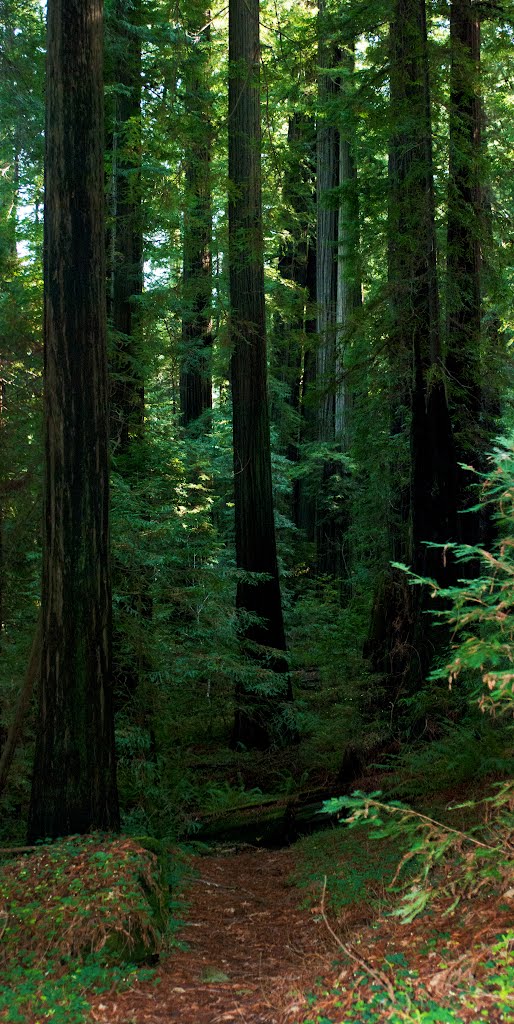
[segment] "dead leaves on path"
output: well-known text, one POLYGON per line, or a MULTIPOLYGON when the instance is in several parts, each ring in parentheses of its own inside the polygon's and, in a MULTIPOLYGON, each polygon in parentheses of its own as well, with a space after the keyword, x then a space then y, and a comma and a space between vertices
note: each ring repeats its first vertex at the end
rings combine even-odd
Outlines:
MULTIPOLYGON (((352 907, 346 916, 329 921, 332 935, 318 910, 299 909, 299 892, 289 882, 295 864, 291 850, 272 851, 252 849, 235 855, 196 858, 199 876, 188 892, 188 921, 181 936, 188 944, 187 950, 177 950, 159 966, 156 977, 110 999, 103 995, 94 1002, 90 1019, 97 1024, 301 1024, 321 1016, 335 1022, 350 1018, 357 1000, 368 1004, 381 999, 380 1021, 386 1024, 399 1010, 393 998, 398 978, 403 974, 412 999, 432 999, 442 1006, 454 1004, 459 986, 471 986, 483 976, 490 945, 500 932, 514 926, 514 915, 505 895, 499 903, 481 891, 448 918, 448 901, 435 905, 433 916, 422 916, 407 925, 391 917, 363 925, 366 907, 358 922, 352 907), (344 946, 352 949, 353 957, 346 956, 344 946), (381 977, 390 983, 380 986, 381 977)), ((486 992, 471 1007, 458 1003, 459 1021, 475 1024, 479 1010, 487 1010, 489 1024, 501 1022, 494 1010, 494 998, 486 992)))

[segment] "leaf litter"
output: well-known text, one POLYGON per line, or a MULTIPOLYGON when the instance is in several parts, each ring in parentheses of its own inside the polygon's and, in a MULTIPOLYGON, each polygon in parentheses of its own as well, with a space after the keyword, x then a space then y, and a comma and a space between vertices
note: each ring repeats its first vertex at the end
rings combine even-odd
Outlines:
MULTIPOLYGON (((500 967, 510 965, 508 977, 514 978, 514 907, 509 891, 477 892, 449 915, 450 899, 435 900, 429 911, 407 924, 393 917, 370 913, 369 905, 350 907, 337 915, 325 909, 321 891, 315 907, 299 906, 300 894, 291 881, 295 868, 295 849, 272 851, 253 848, 234 853, 193 858, 198 875, 188 893, 188 922, 180 934, 187 948, 175 950, 159 964, 155 977, 121 993, 93 1000, 90 1021, 99 1024, 189 1024, 361 1024, 446 1021, 456 1024, 506 1024, 514 1021, 514 990, 499 992, 500 967)), ((341 871, 351 870, 351 864, 341 864, 341 871)))

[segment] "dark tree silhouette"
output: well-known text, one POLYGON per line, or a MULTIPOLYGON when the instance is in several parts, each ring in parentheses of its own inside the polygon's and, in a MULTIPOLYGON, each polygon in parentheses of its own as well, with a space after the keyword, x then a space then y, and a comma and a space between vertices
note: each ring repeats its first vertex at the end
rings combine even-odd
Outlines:
POLYGON ((211 365, 212 343, 212 267, 211 250, 212 228, 211 161, 213 132, 210 116, 209 71, 210 37, 209 14, 203 2, 197 1, 189 7, 187 26, 191 42, 184 75, 186 83, 185 97, 188 140, 185 156, 184 235, 183 248, 183 291, 182 346, 180 376, 180 393, 182 420, 186 429, 212 407, 212 376, 211 365))
MULTIPOLYGON (((484 449, 481 374, 481 240, 484 230, 480 176, 482 115, 480 93, 480 24, 476 7, 470 0, 453 0, 450 9, 451 72, 450 79, 450 146, 448 200, 446 308, 447 312, 447 340, 446 363, 450 404, 458 462, 480 465, 484 449)), ((459 516, 459 531, 461 539, 470 543, 477 543, 480 533, 480 515, 467 513, 459 516)), ((457 503, 459 512, 464 511, 470 504, 469 484, 475 479, 465 470, 459 467, 457 503)))
POLYGON ((259 34, 259 0, 231 0, 229 11, 229 239, 230 326, 232 349, 231 370, 233 405, 236 542, 237 566, 244 574, 237 586, 237 606, 240 611, 247 651, 277 672, 276 694, 273 699, 239 686, 233 742, 256 747, 266 747, 270 740, 270 726, 273 713, 280 701, 291 696, 285 654, 285 641, 277 560, 273 508, 267 380, 260 153, 259 34), (246 575, 251 573, 266 575, 257 581, 246 575))
MULTIPOLYGON (((456 538, 456 460, 446 394, 439 321, 430 109, 425 0, 396 0, 390 31, 391 78, 390 83, 392 128, 389 163, 389 288, 391 300, 390 363, 397 382, 393 404, 392 433, 405 434, 407 425, 405 413, 409 411, 410 461, 408 483, 401 483, 395 466, 391 470, 398 512, 390 530, 390 557, 409 563, 417 573, 434 577, 442 583, 449 582, 445 560, 437 549, 427 547, 426 542, 443 543, 456 538)), ((372 662, 400 686, 414 687, 424 678, 434 647, 434 635, 424 611, 425 595, 409 586, 402 574, 392 569, 378 589, 373 615, 371 644, 372 662)))
POLYGON ((102 29, 102 0, 48 0, 44 290, 45 302, 45 446, 41 664, 36 746, 28 830, 30 840, 98 828, 117 829, 119 822, 115 767, 111 680, 111 593, 109 563, 108 470, 109 416, 108 412, 105 305, 102 29))

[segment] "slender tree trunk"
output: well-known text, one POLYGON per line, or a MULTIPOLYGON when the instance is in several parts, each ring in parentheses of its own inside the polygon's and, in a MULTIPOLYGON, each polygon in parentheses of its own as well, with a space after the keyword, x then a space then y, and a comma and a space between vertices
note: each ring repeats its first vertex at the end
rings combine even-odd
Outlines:
POLYGON ((114 61, 114 106, 111 148, 112 167, 110 204, 109 267, 108 312, 113 330, 113 344, 111 350, 111 431, 116 454, 127 454, 131 438, 142 437, 144 418, 144 378, 142 366, 137 301, 143 290, 143 219, 141 185, 141 43, 137 31, 142 16, 140 0, 116 0, 113 12, 111 39, 114 61))
MULTIPOLYGON (((312 117, 303 113, 296 113, 289 119, 288 134, 288 148, 283 181, 282 195, 285 210, 283 225, 287 234, 280 251, 279 270, 283 279, 294 283, 297 289, 294 299, 294 307, 287 322, 278 314, 275 320, 274 343, 272 352, 274 375, 280 382, 284 392, 285 414, 276 417, 287 455, 291 462, 299 462, 301 443, 315 440, 316 430, 311 430, 304 400, 306 388, 306 371, 315 339, 316 323, 313 317, 315 302, 315 242, 316 226, 315 189, 315 127, 312 117)), ((292 519, 300 527, 300 509, 311 505, 308 528, 313 537, 315 514, 314 503, 305 492, 305 480, 299 478, 294 481, 292 497, 292 519)))
MULTIPOLYGON (((106 53, 111 87, 107 139, 111 163, 107 241, 107 308, 111 331, 109 351, 110 361, 111 439, 118 470, 128 485, 134 484, 134 464, 140 470, 138 455, 144 430, 144 365, 139 300, 143 290, 143 259, 142 148, 142 63, 140 31, 143 18, 141 0, 114 0, 107 25, 106 53)), ((114 656, 113 669, 115 710, 133 701, 140 710, 139 723, 148 724, 149 703, 139 690, 143 671, 148 665, 141 653, 152 612, 148 569, 136 561, 129 568, 114 560, 114 584, 119 600, 113 639, 114 656), (127 619, 130 624, 127 643, 127 619)))
MULTIPOLYGON (((316 408, 314 398, 316 390, 317 329, 316 306, 316 243, 314 237, 307 252, 306 281, 306 289, 307 301, 305 310, 304 329, 305 342, 302 354, 301 386, 300 391, 300 443, 307 443, 315 441, 317 436, 316 408)), ((302 479, 297 484, 295 491, 295 524, 303 530, 308 541, 314 544, 316 528, 316 497, 308 480, 302 479)))
MULTIPOLYGON (((448 204, 447 262, 447 340, 446 363, 450 403, 458 462, 480 466, 484 445, 482 430, 482 397, 480 360, 481 340, 481 236, 484 227, 480 181, 481 139, 481 105, 479 87, 480 41, 480 25, 475 5, 469 0, 453 0, 450 9, 451 70, 450 87, 450 146, 448 204)), ((480 515, 467 512, 459 516, 459 539, 469 543, 477 543, 480 535, 480 515)), ((458 510, 463 513, 472 501, 467 485, 474 479, 464 469, 458 468, 458 510)))
POLYGON ((185 72, 185 84, 186 119, 189 126, 188 150, 185 159, 184 233, 183 246, 183 286, 182 351, 180 381, 181 409, 183 425, 187 428, 212 407, 212 377, 211 362, 212 340, 212 261, 211 256, 212 234, 211 155, 213 132, 210 116, 210 102, 208 77, 210 62, 210 27, 205 28, 201 36, 195 37, 194 33, 209 21, 210 12, 197 3, 189 12, 188 22, 191 39, 191 48, 185 72))
POLYGON ((229 232, 230 327, 232 350, 231 372, 233 403, 236 550, 237 566, 244 574, 237 586, 237 602, 248 652, 277 673, 276 692, 272 699, 241 685, 236 696, 238 704, 233 741, 248 747, 266 747, 271 739, 272 717, 291 694, 285 654, 285 641, 278 571, 273 509, 267 382, 260 155, 260 91, 259 0, 229 0, 229 232), (267 574, 265 579, 250 579, 250 573, 267 574))
MULTIPOLYGON (((355 42, 353 38, 343 50, 341 62, 342 70, 340 89, 341 120, 339 150, 339 178, 340 194, 338 238, 337 311, 335 414, 335 437, 343 452, 348 452, 352 439, 352 420, 353 396, 347 380, 351 334, 357 312, 362 307, 362 290, 360 264, 360 217, 357 166, 355 152, 355 127, 352 106, 353 79, 355 68, 355 42)), ((349 480, 342 481, 338 522, 340 534, 341 566, 341 598, 347 589, 351 574, 351 554, 348 533, 351 522, 351 510, 349 480)), ((340 468, 339 472, 342 477, 344 472, 340 468)))
POLYGON ((41 667, 35 756, 28 829, 29 840, 119 826, 115 767, 111 672, 111 593, 109 563, 108 443, 109 439, 105 305, 102 30, 102 0, 48 0, 44 290, 45 302, 45 433, 41 667))
POLYGON ((344 120, 340 133, 339 156, 339 183, 341 195, 339 210, 338 243, 336 386, 335 397, 335 435, 341 442, 343 447, 347 449, 351 436, 351 421, 352 396, 345 379, 347 360, 348 335, 356 312, 362 307, 362 289, 360 265, 360 215, 354 126, 351 108, 353 84, 352 80, 355 68, 355 44, 353 40, 343 51, 342 62, 343 75, 340 88, 341 110, 344 120))
MULTIPOLYGON (((400 252, 401 263, 398 269, 411 283, 411 293, 405 297, 402 314, 405 343, 411 340, 413 357, 413 378, 411 408, 411 474, 412 561, 415 571, 449 582, 443 555, 425 546, 427 542, 445 542, 456 538, 456 465, 454 444, 446 393, 442 353, 436 261, 435 210, 433 180, 432 137, 425 0, 405 0, 408 11, 404 11, 404 0, 399 0, 398 18, 409 17, 413 35, 406 34, 411 54, 416 54, 417 67, 415 77, 409 70, 403 85, 404 112, 412 119, 412 108, 417 109, 416 127, 410 140, 410 155, 401 161, 399 183, 405 228, 411 235, 411 251, 400 252)), ((396 285, 403 288, 399 277, 396 285)))
MULTIPOLYGON (((318 343, 316 373, 319 398, 318 421, 318 440, 332 444, 335 440, 335 404, 338 267, 338 201, 333 193, 339 184, 339 134, 335 124, 334 101, 339 92, 339 81, 332 75, 321 72, 318 84, 319 113, 317 140, 317 246, 316 287, 318 343)), ((318 572, 340 575, 340 538, 338 525, 331 513, 330 482, 334 474, 334 465, 330 462, 324 462, 321 486, 317 504, 316 540, 318 572)), ((325 0, 321 0, 318 11, 318 59, 321 68, 334 68, 339 59, 339 52, 333 44, 327 44, 326 39, 330 37, 325 0)))

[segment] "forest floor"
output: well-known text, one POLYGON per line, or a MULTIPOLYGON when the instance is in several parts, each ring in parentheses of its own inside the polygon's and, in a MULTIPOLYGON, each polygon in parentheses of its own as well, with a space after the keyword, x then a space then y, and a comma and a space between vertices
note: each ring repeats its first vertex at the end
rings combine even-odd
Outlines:
MULTIPOLYGON (((376 911, 376 904, 362 898, 339 915, 326 909, 320 885, 317 898, 305 901, 292 879, 298 864, 294 848, 272 850, 244 847, 193 858, 195 875, 188 883, 186 921, 179 936, 185 945, 161 960, 154 976, 122 992, 98 995, 91 1003, 90 1021, 99 1024, 293 1024, 361 1024, 438 1021, 497 1024, 514 1021, 514 889, 495 895, 478 892, 448 916, 450 899, 444 899, 409 925, 376 911)), ((342 863, 341 872, 351 870, 351 865, 342 863)))
POLYGON ((241 1024, 260 1024, 300 1020, 301 992, 311 987, 330 959, 330 941, 326 931, 309 909, 298 909, 302 898, 290 879, 295 867, 294 855, 290 849, 274 850, 245 848, 194 858, 192 864, 197 873, 187 892, 187 921, 179 936, 188 947, 183 950, 177 949, 160 964, 154 978, 122 993, 98 997, 92 1005, 91 1020, 105 1024, 214 1024, 233 1021, 241 1024))

